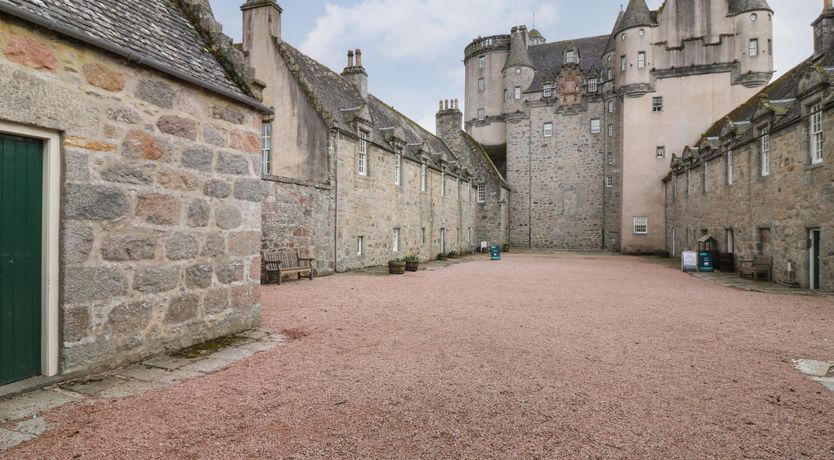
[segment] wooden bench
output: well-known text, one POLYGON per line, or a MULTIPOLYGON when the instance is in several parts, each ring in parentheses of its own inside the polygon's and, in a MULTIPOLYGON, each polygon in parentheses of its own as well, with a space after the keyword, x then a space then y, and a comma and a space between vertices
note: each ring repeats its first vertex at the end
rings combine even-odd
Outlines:
POLYGON ((754 280, 765 279, 769 281, 771 280, 772 262, 772 257, 767 256, 757 255, 751 260, 740 261, 739 274, 742 277, 749 277, 754 280))
POLYGON ((281 285, 284 275, 298 274, 299 279, 304 275, 312 281, 314 277, 312 264, 314 260, 313 258, 301 258, 298 251, 267 251, 263 255, 265 274, 265 281, 267 284, 271 282, 272 278, 277 278, 277 284, 281 285))

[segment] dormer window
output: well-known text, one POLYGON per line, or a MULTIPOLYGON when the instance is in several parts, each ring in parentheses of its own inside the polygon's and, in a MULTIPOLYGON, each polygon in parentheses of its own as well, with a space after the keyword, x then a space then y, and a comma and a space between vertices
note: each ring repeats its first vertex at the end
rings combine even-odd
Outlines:
POLYGON ((575 50, 567 50, 566 53, 565 58, 565 62, 569 64, 572 64, 577 62, 577 55, 575 50))

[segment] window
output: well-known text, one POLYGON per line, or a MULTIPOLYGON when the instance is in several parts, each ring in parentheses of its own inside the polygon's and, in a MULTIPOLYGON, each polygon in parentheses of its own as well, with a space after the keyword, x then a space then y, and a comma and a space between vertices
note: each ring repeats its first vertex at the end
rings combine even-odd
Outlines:
POLYGON ((588 81, 588 92, 592 93, 596 93, 597 91, 597 78, 593 78, 588 81))
POLYGON ((819 164, 823 162, 823 141, 822 118, 822 107, 821 103, 811 107, 810 127, 811 141, 811 164, 819 164))
POLYGON ((726 253, 731 254, 735 253, 734 248, 735 244, 734 237, 734 229, 725 229, 725 235, 726 253))
POLYGON ((615 101, 612 100, 608 102, 608 113, 614 113, 615 109, 615 101))
POLYGON ((398 228, 394 228, 393 230, 392 241, 392 251, 395 252, 399 252, 400 250, 400 229, 398 228))
POLYGON ((608 135, 609 137, 613 137, 614 135, 614 126, 613 124, 609 124, 608 127, 608 135))
POLYGON ((447 192, 446 189, 446 183, 445 174, 443 171, 440 176, 441 186, 441 195, 445 197, 447 192))
POLYGON ((427 167, 424 163, 421 166, 420 180, 421 188, 421 192, 426 192, 427 188, 427 167))
POLYGON ((568 50, 567 52, 566 50, 565 60, 567 64, 576 63, 577 59, 576 58, 576 51, 572 50, 568 50))
POLYGON ((548 123, 544 123, 543 133, 544 137, 552 137, 553 135, 553 123, 551 122, 546 122, 548 123))
POLYGON ((627 65, 627 60, 626 56, 621 56, 620 65, 621 71, 626 71, 627 65))
POLYGON ((262 126, 261 140, 262 160, 262 174, 266 175, 270 174, 272 138, 272 126, 271 121, 263 121, 262 126))
POLYGON ((486 59, 485 55, 481 55, 483 56, 479 56, 479 68, 483 69, 484 68, 486 67, 486 59))
POLYGON ((477 187, 477 202, 480 203, 485 203, 486 201, 486 185, 480 183, 477 187))
POLYGON ((485 120, 485 109, 481 108, 477 111, 478 120, 481 121, 485 120))
POLYGON ((440 231, 440 252, 445 254, 446 252, 446 233, 445 228, 441 228, 440 231))
POLYGON ((590 121, 590 130, 592 134, 599 134, 601 131, 601 123, 600 119, 595 118, 590 121))
POLYGON ((395 173, 394 180, 395 185, 402 185, 402 154, 396 154, 394 158, 394 169, 395 173))
POLYGON ((772 39, 768 39, 767 44, 767 50, 765 51, 771 55, 773 54, 772 39))
POLYGON ((661 96, 657 97, 653 97, 652 100, 652 111, 655 112, 662 112, 663 110, 663 98, 664 97, 661 96))
POLYGON ((659 146, 657 147, 656 148, 656 157, 657 159, 661 159, 665 158, 665 146, 659 146))
POLYGON ((727 185, 732 185, 734 177, 733 171, 734 167, 734 160, 732 151, 729 151, 726 156, 726 177, 727 185))
POLYGON ((644 235, 648 233, 648 217, 633 217, 633 230, 634 234, 640 235, 644 235))
POLYGON ((758 56, 759 52, 759 44, 758 39, 750 39, 749 42, 749 50, 748 54, 750 57, 754 57, 758 56))
POLYGON ((639 37, 640 35, 641 37, 645 35, 645 30, 643 29, 639 29, 638 33, 639 37))
POLYGON ((762 130, 762 135, 760 139, 760 161, 761 163, 760 168, 762 177, 766 177, 769 176, 769 172, 770 157, 769 153, 770 147, 769 130, 766 128, 762 130))
POLYGON ((359 175, 368 176, 368 150, 367 152, 368 143, 367 141, 368 133, 360 130, 359 139, 359 144, 358 151, 359 149, 358 165, 357 170, 359 175))
POLYGON ((613 153, 608 153, 607 155, 607 159, 608 165, 613 165, 614 163, 614 157, 613 153))
POLYGON ((645 68, 646 66, 646 53, 642 51, 638 53, 638 67, 641 68, 645 68))
POLYGON ((705 161, 703 165, 703 173, 702 182, 703 192, 706 192, 705 193, 709 191, 709 176, 708 163, 705 161))
POLYGON ((364 253, 364 236, 360 236, 358 237, 357 238, 357 255, 361 257, 364 253))
POLYGON ((612 188, 613 186, 613 176, 607 176, 605 182, 606 188, 612 188))
POLYGON ((607 70, 607 80, 609 80, 609 81, 614 79, 613 73, 613 69, 609 67, 607 70))
POLYGON ((553 84, 548 83, 544 85, 543 90, 543 97, 546 98, 551 98, 553 95, 553 84))
POLYGON ((514 99, 516 100, 520 100, 521 98, 521 87, 516 86, 514 90, 514 99))
POLYGON ((478 90, 480 91, 484 91, 485 89, 485 80, 484 78, 480 78, 478 81, 478 90))
POLYGON ((424 227, 421 228, 420 239, 421 243, 423 246, 426 242, 426 228, 424 227))

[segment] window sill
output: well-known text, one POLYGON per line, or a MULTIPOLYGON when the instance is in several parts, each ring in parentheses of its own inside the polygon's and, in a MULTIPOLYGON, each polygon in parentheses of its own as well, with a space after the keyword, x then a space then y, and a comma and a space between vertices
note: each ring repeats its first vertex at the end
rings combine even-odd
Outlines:
POLYGON ((817 163, 810 163, 806 164, 805 169, 808 170, 814 170, 820 168, 824 168, 825 164, 824 160, 817 163))

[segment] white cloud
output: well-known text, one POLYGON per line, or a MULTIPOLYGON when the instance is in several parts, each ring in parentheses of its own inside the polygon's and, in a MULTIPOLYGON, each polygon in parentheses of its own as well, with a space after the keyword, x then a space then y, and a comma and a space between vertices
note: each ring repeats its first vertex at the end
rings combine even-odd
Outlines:
POLYGON ((343 53, 348 49, 361 46, 366 49, 365 55, 370 54, 390 62, 399 62, 411 60, 427 63, 448 52, 451 43, 466 42, 476 36, 494 33, 507 33, 507 24, 511 24, 516 16, 521 23, 529 23, 531 15, 516 13, 526 11, 536 11, 536 24, 545 27, 555 24, 559 19, 557 7, 551 2, 545 5, 536 0, 517 0, 518 7, 505 0, 474 0, 465 2, 442 0, 365 0, 353 5, 345 6, 327 3, 324 16, 317 19, 315 26, 301 46, 303 51, 337 69, 344 64, 343 53))

